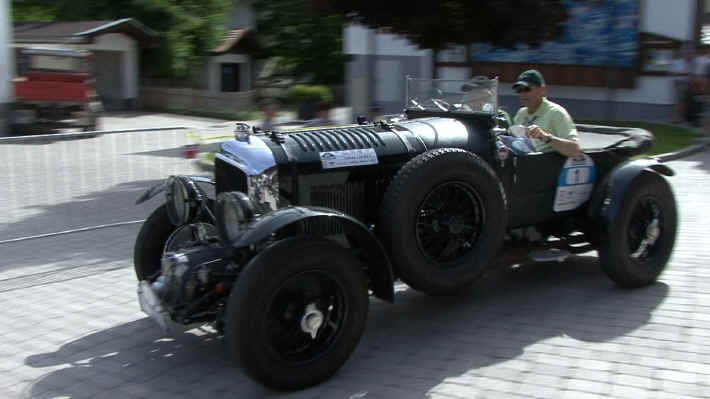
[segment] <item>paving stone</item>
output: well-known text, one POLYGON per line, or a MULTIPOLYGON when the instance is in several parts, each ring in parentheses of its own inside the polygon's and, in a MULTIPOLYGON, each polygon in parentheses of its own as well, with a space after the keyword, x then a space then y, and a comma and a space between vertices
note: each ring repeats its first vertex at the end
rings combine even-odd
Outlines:
MULTIPOLYGON (((400 286, 394 306, 372 299, 367 331, 351 359, 331 380, 311 389, 292 393, 271 391, 248 378, 226 352, 224 338, 213 332, 189 329, 170 339, 139 310, 131 258, 133 241, 141 225, 135 224, 0 245, 0 318, 5 322, 0 327, 0 398, 205 398, 415 398, 564 398, 677 399, 710 397, 710 274, 706 264, 710 254, 710 215, 710 154, 705 153, 669 164, 678 172, 670 181, 677 197, 681 221, 673 257, 658 283, 638 290, 619 290, 600 272, 597 260, 582 258, 560 265, 537 265, 523 276, 522 272, 453 299, 432 298, 400 286)), ((177 157, 142 154, 179 148, 181 138, 174 132, 163 137, 104 137, 89 145, 18 145, 9 149, 0 143, 0 159, 25 172, 14 179, 0 173, 0 199, 7 209, 0 222, 0 239, 145 218, 156 203, 138 207, 132 204, 141 191, 169 174, 192 169, 177 157), (78 160, 68 156, 73 149, 80 155, 78 160)))

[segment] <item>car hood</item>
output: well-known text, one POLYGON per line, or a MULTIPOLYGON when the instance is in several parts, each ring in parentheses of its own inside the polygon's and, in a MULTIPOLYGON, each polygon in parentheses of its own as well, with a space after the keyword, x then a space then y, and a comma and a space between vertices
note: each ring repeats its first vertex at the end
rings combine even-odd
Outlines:
POLYGON ((323 155, 356 150, 366 150, 376 155, 377 159, 399 156, 407 156, 412 157, 429 150, 445 147, 465 148, 477 152, 485 150, 489 144, 490 137, 488 131, 480 130, 453 118, 431 117, 402 121, 395 124, 357 125, 305 129, 267 134, 252 135, 248 141, 231 140, 223 143, 217 156, 251 175, 260 173, 274 166, 282 164, 322 163, 323 155))

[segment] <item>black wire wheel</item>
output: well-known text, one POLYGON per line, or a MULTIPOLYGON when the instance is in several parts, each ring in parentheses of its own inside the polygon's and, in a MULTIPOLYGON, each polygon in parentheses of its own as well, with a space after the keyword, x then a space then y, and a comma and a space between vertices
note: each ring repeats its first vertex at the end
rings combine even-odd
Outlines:
POLYGON ((166 210, 166 205, 164 204, 154 210, 141 227, 134 246, 134 268, 138 281, 146 280, 151 281, 156 277, 160 270, 161 260, 168 240, 175 231, 177 227, 171 223, 166 210))
POLYGON ((506 197, 499 179, 489 165, 476 155, 461 149, 445 148, 430 151, 415 157, 403 166, 393 179, 384 196, 378 224, 378 233, 389 254, 398 277, 413 288, 434 295, 448 295, 455 294, 471 284, 478 277, 496 254, 502 243, 507 223, 507 210, 506 197))
POLYGON ((602 242, 599 249, 600 262, 603 269, 610 278, 622 287, 635 288, 653 283, 665 268, 674 247, 677 225, 677 210, 672 190, 664 178, 654 173, 644 172, 636 178, 623 199, 622 205, 616 220, 607 227, 607 236, 602 242))
POLYGON ((302 272, 290 277, 279 287, 274 292, 266 308, 267 314, 264 320, 265 325, 267 349, 273 357, 283 362, 290 362, 294 364, 305 364, 332 345, 345 326, 343 317, 349 311, 344 288, 332 274, 323 270, 311 270, 302 272))
POLYGON ((456 260, 473 250, 482 233, 483 224, 486 218, 485 211, 479 193, 469 184, 458 181, 454 181, 441 184, 428 193, 422 202, 417 212, 416 233, 418 248, 427 259, 439 268, 456 267, 456 260))
POLYGON ((155 209, 142 225, 134 245, 134 270, 139 281, 145 280, 152 281, 157 277, 161 269, 161 259, 168 252, 177 252, 203 244, 210 237, 216 237, 217 233, 215 226, 207 221, 207 217, 200 217, 201 221, 191 224, 176 226, 171 222, 166 209, 166 203, 155 209))
POLYGON ((280 389, 302 389, 316 384, 328 378, 344 364, 358 343, 365 326, 369 303, 366 280, 361 265, 348 251, 328 240, 312 238, 291 238, 278 242, 257 255, 240 275, 231 293, 227 309, 226 337, 233 355, 240 360, 248 374, 270 387, 280 389))

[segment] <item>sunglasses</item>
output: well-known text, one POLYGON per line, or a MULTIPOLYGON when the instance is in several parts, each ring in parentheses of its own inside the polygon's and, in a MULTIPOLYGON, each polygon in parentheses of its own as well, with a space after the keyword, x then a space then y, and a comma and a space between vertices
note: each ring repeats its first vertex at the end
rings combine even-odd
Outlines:
POLYGON ((527 92, 528 92, 532 89, 529 87, 520 87, 515 89, 516 93, 527 92))

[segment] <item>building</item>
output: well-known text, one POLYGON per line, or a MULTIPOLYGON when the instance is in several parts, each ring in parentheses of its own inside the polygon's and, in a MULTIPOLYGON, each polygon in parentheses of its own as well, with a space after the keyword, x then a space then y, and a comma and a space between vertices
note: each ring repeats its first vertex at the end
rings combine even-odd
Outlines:
POLYGON ((180 112, 187 110, 210 115, 228 117, 236 111, 247 109, 253 105, 256 96, 254 84, 261 66, 262 50, 254 30, 254 13, 249 5, 240 3, 230 9, 225 28, 226 32, 222 40, 211 52, 204 65, 194 70, 189 78, 181 82, 165 81, 158 79, 145 79, 141 88, 142 104, 147 108, 170 110, 180 112))
POLYGON ((344 51, 351 57, 346 69, 347 99, 355 113, 363 114, 372 102, 384 106, 386 112, 400 112, 404 104, 405 90, 404 76, 408 74, 422 78, 465 79, 478 75, 497 76, 501 79, 499 103, 509 110, 515 111, 520 104, 510 85, 521 70, 532 68, 540 69, 546 77, 550 97, 565 105, 576 119, 646 120, 653 119, 661 120, 671 118, 674 100, 673 77, 667 72, 674 52, 686 43, 700 44, 704 33, 710 38, 710 29, 703 28, 710 5, 709 0, 630 0, 577 1, 566 0, 562 2, 569 8, 570 17, 565 23, 565 34, 558 41, 545 43, 537 49, 522 44, 509 51, 475 43, 467 46, 453 46, 437 53, 420 49, 401 37, 355 25, 348 26, 344 31, 344 51))
POLYGON ((95 62, 96 88, 106 110, 131 109, 137 105, 139 94, 139 47, 149 47, 154 45, 158 35, 150 29, 134 19, 127 18, 118 20, 59 22, 30 22, 13 24, 13 46, 16 60, 23 48, 37 47, 88 50, 94 54, 95 62))

